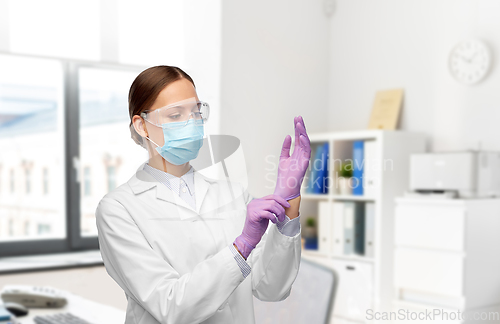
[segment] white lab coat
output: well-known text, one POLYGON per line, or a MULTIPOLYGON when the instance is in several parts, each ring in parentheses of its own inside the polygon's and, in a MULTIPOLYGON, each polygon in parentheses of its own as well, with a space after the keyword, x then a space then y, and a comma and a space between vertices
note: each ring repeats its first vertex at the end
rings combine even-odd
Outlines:
POLYGON ((127 182, 104 196, 96 210, 96 220, 101 253, 107 272, 125 292, 128 302, 125 323, 148 323, 183 324, 208 323, 227 324, 231 323, 246 324, 255 323, 252 295, 263 301, 281 301, 288 297, 299 270, 301 251, 300 231, 294 238, 281 234, 274 223, 269 222, 269 227, 259 243, 246 260, 252 268, 251 274, 244 278, 229 246, 242 231, 246 215, 246 207, 252 198, 240 184, 211 179, 195 171, 194 176, 196 211, 164 185, 156 181, 141 165, 135 175, 127 182))

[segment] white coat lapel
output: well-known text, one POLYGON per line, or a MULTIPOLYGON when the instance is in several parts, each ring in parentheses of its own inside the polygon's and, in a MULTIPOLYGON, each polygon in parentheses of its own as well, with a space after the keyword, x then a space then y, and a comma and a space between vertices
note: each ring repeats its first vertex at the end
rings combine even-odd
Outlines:
POLYGON ((136 173, 128 182, 129 185, 134 194, 138 194, 148 190, 155 186, 159 184, 154 177, 153 177, 148 173, 146 171, 142 170, 143 164, 136 172, 136 173))
POLYGON ((150 174, 143 169, 145 163, 138 168, 135 175, 128 182, 132 190, 136 195, 144 192, 156 186, 156 191, 155 195, 156 199, 159 199, 164 201, 169 202, 182 209, 178 214, 181 219, 185 219, 193 216, 194 212, 191 206, 178 196, 171 190, 164 185, 159 182, 150 174), (184 208, 188 209, 191 212, 186 212, 184 208))
POLYGON ((185 208, 192 212, 186 212, 186 210, 179 210, 179 214, 181 219, 188 218, 193 216, 191 213, 194 213, 194 211, 191 206, 187 203, 175 193, 164 185, 159 183, 156 190, 156 198, 175 204, 179 208, 185 208))
POLYGON ((206 177, 199 172, 195 170, 194 171, 194 179, 195 191, 196 207, 196 211, 199 215, 200 214, 201 208, 205 197, 210 186, 212 182, 217 180, 210 179, 206 177))
POLYGON ((188 210, 180 210, 179 215, 180 219, 184 219, 192 217, 194 213, 199 214, 205 197, 210 186, 213 181, 217 181, 208 178, 198 172, 199 171, 194 170, 194 182, 195 190, 196 210, 193 210, 191 206, 188 204, 171 190, 159 182, 151 175, 147 172, 143 170, 144 163, 137 171, 134 177, 131 178, 128 182, 134 194, 138 194, 150 189, 156 185, 156 198, 173 204, 180 208, 185 208, 188 210))
POLYGON ((157 187, 157 198, 177 204, 178 207, 183 207, 189 210, 190 212, 185 211, 180 213, 179 212, 181 219, 189 218, 193 216, 192 213, 199 215, 205 197, 210 186, 212 182, 217 180, 207 178, 201 174, 195 169, 193 168, 194 183, 195 191, 195 198, 196 208, 194 211, 191 206, 187 203, 180 197, 174 193, 174 192, 163 185, 157 187))

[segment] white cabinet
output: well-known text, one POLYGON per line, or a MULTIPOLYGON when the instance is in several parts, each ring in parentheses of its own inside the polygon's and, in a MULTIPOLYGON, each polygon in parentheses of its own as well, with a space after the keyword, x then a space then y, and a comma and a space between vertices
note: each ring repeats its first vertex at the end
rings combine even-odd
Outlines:
POLYGON ((395 210, 395 243, 394 284, 397 294, 394 304, 409 303, 416 308, 436 309, 442 307, 464 311, 500 305, 500 260, 498 253, 500 246, 500 199, 438 199, 397 198, 395 210))
POLYGON ((439 251, 405 248, 397 248, 395 252, 395 285, 400 288, 412 290, 423 291, 434 294, 438 294, 461 297, 464 291, 464 258, 461 254, 453 253, 446 253, 439 251))
POLYGON ((429 205, 399 204, 396 207, 396 221, 395 242, 397 246, 405 246, 462 252, 464 251, 465 231, 465 209, 461 206, 445 206, 437 204, 429 205))

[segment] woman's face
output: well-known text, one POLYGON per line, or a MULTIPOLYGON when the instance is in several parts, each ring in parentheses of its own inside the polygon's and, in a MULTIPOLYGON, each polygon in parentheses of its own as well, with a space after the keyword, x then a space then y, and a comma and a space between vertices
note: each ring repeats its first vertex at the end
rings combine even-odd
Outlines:
MULTIPOLYGON (((163 89, 159 94, 157 98, 152 106, 149 110, 153 110, 164 107, 173 103, 185 100, 189 100, 198 101, 197 93, 192 83, 186 79, 183 78, 172 83, 163 89)), ((164 146, 164 137, 162 128, 154 125, 148 122, 145 122, 149 137, 152 140, 160 146, 164 146)), ((155 149, 153 154, 157 153, 155 149)))

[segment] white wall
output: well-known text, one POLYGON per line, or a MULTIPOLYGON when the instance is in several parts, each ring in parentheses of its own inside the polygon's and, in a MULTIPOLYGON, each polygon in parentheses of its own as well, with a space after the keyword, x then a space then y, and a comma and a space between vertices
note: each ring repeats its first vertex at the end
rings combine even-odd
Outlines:
POLYGON ((325 131, 327 127, 325 116, 327 112, 326 105, 328 96, 329 30, 328 20, 323 11, 323 0, 298 0, 254 1, 250 2, 226 0, 222 2, 221 111, 221 133, 235 136, 240 138, 245 155, 249 177, 249 192, 257 197, 272 193, 274 189, 265 178, 266 168, 271 167, 264 158, 268 155, 275 155, 271 160, 277 162, 285 136, 294 134, 293 118, 299 114, 303 116, 307 129, 312 132, 325 131))
POLYGON ((205 131, 208 134, 218 134, 220 131, 220 118, 221 110, 220 106, 221 62, 221 0, 188 0, 183 2, 184 18, 184 27, 183 25, 185 39, 184 50, 184 65, 180 67, 192 77, 197 89, 197 93, 200 100, 208 102, 211 108, 210 118, 205 131))
POLYGON ((452 48, 460 40, 471 37, 481 39, 492 47, 494 60, 498 62, 500 50, 500 0, 425 0, 411 1, 389 0, 337 0, 336 12, 332 16, 330 28, 330 77, 328 129, 332 131, 342 130, 363 129, 367 127, 375 91, 402 86, 405 90, 405 100, 401 122, 401 129, 426 132, 430 140, 429 150, 439 151, 477 149, 479 141, 483 149, 500 150, 500 129, 497 125, 500 118, 500 66, 495 66, 488 78, 476 86, 465 86, 456 82, 448 72, 447 58, 452 48))

